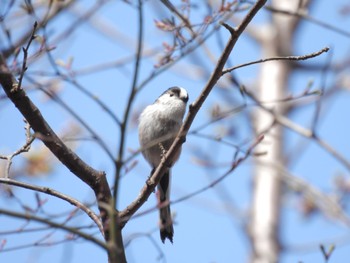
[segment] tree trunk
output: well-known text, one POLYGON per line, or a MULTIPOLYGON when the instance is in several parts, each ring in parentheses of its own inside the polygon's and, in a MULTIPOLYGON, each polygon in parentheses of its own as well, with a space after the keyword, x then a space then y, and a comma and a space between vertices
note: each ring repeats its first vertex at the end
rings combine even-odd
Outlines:
MULTIPOLYGON (((273 168, 272 164, 283 166, 283 155, 284 139, 283 128, 277 124, 273 126, 274 120, 272 115, 262 109, 257 109, 253 114, 253 123, 256 134, 266 131, 264 141, 256 151, 267 151, 266 155, 256 158, 254 169, 254 185, 252 203, 251 207, 252 211, 249 228, 252 250, 251 263, 273 263, 279 261, 280 247, 279 234, 280 212, 282 195, 281 188, 282 187, 278 169, 273 168)), ((270 24, 263 27, 258 38, 262 47, 262 57, 283 56, 292 55, 292 49, 294 33, 300 19, 296 16, 288 15, 272 12, 270 24)), ((260 102, 272 102, 284 97, 288 86, 288 80, 292 70, 290 66, 289 62, 279 61, 272 61, 261 65, 260 75, 258 79, 258 90, 253 92, 260 102)), ((276 0, 271 3, 272 8, 291 12, 296 12, 301 11, 308 6, 309 1, 276 0)), ((267 106, 277 114, 285 115, 285 107, 280 103, 269 103, 267 106)))

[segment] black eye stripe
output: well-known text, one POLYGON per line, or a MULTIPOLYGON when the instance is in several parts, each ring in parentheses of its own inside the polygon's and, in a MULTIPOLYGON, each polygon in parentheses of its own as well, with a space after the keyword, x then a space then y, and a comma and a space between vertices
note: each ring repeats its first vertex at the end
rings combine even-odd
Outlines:
POLYGON ((176 94, 179 98, 180 92, 180 90, 178 89, 174 89, 173 92, 173 94, 176 94))
POLYGON ((175 95, 178 97, 180 96, 180 90, 178 89, 174 89, 172 90, 171 91, 169 94, 171 98, 172 97, 175 95))
POLYGON ((182 89, 176 86, 175 86, 173 87, 172 87, 163 92, 160 97, 164 95, 166 95, 170 97, 174 97, 172 96, 176 95, 176 97, 186 102, 188 101, 188 96, 185 90, 183 95, 181 92, 182 92, 182 89), (181 95, 186 96, 186 98, 180 98, 181 95))

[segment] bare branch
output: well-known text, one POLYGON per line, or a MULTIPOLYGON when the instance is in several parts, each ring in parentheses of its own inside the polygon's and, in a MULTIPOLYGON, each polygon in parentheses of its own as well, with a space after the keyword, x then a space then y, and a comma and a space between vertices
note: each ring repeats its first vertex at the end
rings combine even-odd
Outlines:
POLYGON ((222 75, 226 74, 237 69, 255 64, 264 63, 264 62, 273 61, 283 60, 288 61, 297 61, 310 59, 318 56, 321 55, 321 54, 329 51, 329 47, 324 47, 323 49, 319 50, 319 51, 304 55, 298 56, 273 57, 269 58, 262 59, 242 64, 229 68, 225 69, 222 71, 222 75))
POLYGON ((269 11, 276 13, 292 16, 304 19, 305 20, 335 32, 349 38, 350 36, 350 32, 337 27, 329 24, 325 22, 322 20, 317 19, 309 15, 305 12, 299 10, 295 12, 296 11, 277 9, 270 5, 266 5, 264 8, 269 11))
MULTIPOLYGON (((66 145, 57 135, 46 121, 39 110, 29 98, 24 90, 19 87, 17 82, 7 66, 3 56, 0 53, 0 82, 7 96, 26 119, 31 126, 35 133, 44 135, 43 142, 54 155, 75 175, 90 186, 95 193, 96 198, 98 202, 102 220, 105 227, 110 215, 101 204, 110 204, 111 198, 111 194, 105 173, 94 169, 87 164, 66 145)), ((104 229, 106 241, 110 239, 110 235, 108 227, 104 229)), ((125 257, 124 249, 116 249, 121 258, 125 257)), ((119 248, 123 248, 122 240, 120 237, 117 244, 119 248)), ((121 233, 120 230, 115 229, 114 235, 121 237, 121 233)))
POLYGON ((314 201, 316 205, 324 215, 329 217, 342 223, 347 226, 350 226, 350 217, 346 213, 339 203, 333 198, 331 196, 324 193, 323 192, 307 182, 303 179, 292 174, 287 170, 283 167, 274 163, 263 163, 262 165, 268 166, 277 170, 280 171, 280 176, 284 183, 290 187, 294 191, 303 193, 306 196, 314 201))
MULTIPOLYGON (((261 135, 255 140, 255 142, 247 149, 249 150, 245 151, 244 155, 233 162, 231 166, 226 172, 206 186, 202 188, 192 192, 189 194, 179 198, 168 203, 172 204, 179 203, 189 199, 202 193, 213 187, 222 181, 227 177, 244 161, 254 154, 253 151, 257 145, 261 143, 265 136, 261 135)), ((149 211, 149 210, 136 214, 134 217, 137 217, 143 215, 149 211)), ((153 209, 159 208, 159 204, 156 208, 151 208, 150 210, 155 210, 153 209)), ((169 205, 167 204, 162 204, 165 205, 169 205)))
POLYGON ((6 215, 17 218, 34 221, 48 225, 54 228, 56 228, 61 229, 74 234, 92 242, 104 249, 107 250, 107 248, 106 244, 102 241, 93 237, 89 234, 84 233, 80 231, 75 228, 64 226, 66 225, 56 223, 51 220, 47 220, 47 219, 25 213, 20 213, 9 210, 4 209, 0 209, 0 214, 6 215))
POLYGON ((136 200, 131 203, 126 209, 120 212, 120 216, 123 221, 123 225, 127 222, 130 217, 137 211, 148 198, 155 188, 162 176, 174 157, 176 153, 184 141, 194 119, 207 97, 221 76, 223 68, 232 50, 241 34, 253 18, 266 2, 266 0, 259 0, 251 9, 237 29, 233 29, 228 25, 223 25, 231 32, 231 36, 224 50, 221 55, 211 76, 197 100, 190 105, 188 114, 178 134, 169 150, 153 174, 147 181, 136 200))
POLYGON ((47 187, 43 187, 29 184, 30 183, 26 183, 10 179, 6 179, 0 178, 0 184, 4 184, 17 186, 23 188, 32 190, 54 196, 65 201, 69 202, 69 203, 85 212, 94 222, 98 227, 102 235, 104 235, 103 227, 101 222, 99 218, 92 210, 82 203, 72 197, 69 196, 47 187))
POLYGON ((26 132, 26 141, 24 145, 13 153, 9 155, 5 156, 4 155, 0 155, 0 159, 8 160, 7 161, 7 162, 4 175, 5 178, 9 178, 9 175, 12 163, 13 158, 18 155, 22 153, 27 152, 30 150, 31 145, 35 139, 35 135, 34 137, 30 132, 30 126, 25 119, 24 120, 26 124, 25 128, 26 132))
POLYGON ((173 13, 183 22, 184 26, 188 29, 191 34, 191 35, 194 39, 196 36, 196 34, 193 29, 189 20, 180 13, 172 3, 168 0, 161 0, 162 3, 173 13))
POLYGON ((124 163, 123 162, 124 151, 127 125, 131 111, 131 107, 134 101, 136 95, 138 91, 137 88, 137 84, 139 76, 139 73, 142 56, 142 50, 144 30, 143 29, 144 25, 143 24, 143 5, 142 0, 138 0, 138 27, 139 31, 138 32, 137 49, 135 61, 135 66, 133 78, 131 85, 131 90, 128 98, 127 105, 125 109, 123 120, 120 126, 120 142, 117 159, 115 163, 116 169, 115 179, 114 184, 114 189, 113 193, 114 201, 116 201, 119 182, 119 179, 121 175, 121 169, 124 163))
MULTIPOLYGON (((64 11, 68 9, 72 4, 76 2, 77 1, 72 0, 68 0, 59 5, 57 5, 57 8, 50 13, 50 14, 46 16, 44 20, 40 21, 38 21, 37 29, 39 29, 45 27, 48 23, 52 21, 60 14, 64 11)), ((23 46, 28 40, 32 34, 32 30, 28 30, 28 32, 24 33, 22 37, 13 45, 8 48, 9 49, 1 50, 2 55, 5 59, 12 55, 17 48, 23 46)))
MULTIPOLYGON (((16 81, 7 67, 2 57, 0 55, 0 82, 6 94, 26 119, 36 133, 44 135, 47 139, 43 139, 43 142, 51 151, 72 173, 76 175, 94 189, 101 187, 100 185, 102 178, 106 176, 103 172, 97 171, 88 165, 69 149, 50 127, 43 117, 40 111, 32 102, 23 89, 17 89, 18 86, 16 81)), ((102 188, 108 193, 109 192, 108 185, 102 188)))
POLYGON ((22 67, 19 78, 18 79, 18 88, 21 88, 22 84, 23 76, 24 78, 24 73, 25 73, 27 69, 27 65, 28 51, 30 46, 32 42, 35 38, 35 34, 37 27, 37 22, 35 22, 33 26, 33 30, 29 40, 26 47, 24 48, 23 49, 23 60, 22 67))
MULTIPOLYGON (((26 79, 37 86, 40 91, 41 91, 55 102, 57 103, 64 109, 82 125, 91 135, 97 143, 105 152, 112 161, 114 161, 114 157, 111 151, 108 146, 103 140, 86 121, 85 121, 63 100, 54 92, 50 91, 49 89, 45 89, 45 86, 39 83, 32 78, 27 76, 26 79)), ((80 86, 77 82, 75 86, 80 86)), ((74 81, 73 81, 72 85, 75 85, 74 81)), ((98 101, 100 100, 95 100, 98 101)))
POLYGON ((274 118, 276 122, 293 131, 303 136, 304 137, 312 139, 317 143, 325 150, 334 157, 341 163, 350 171, 350 160, 348 160, 341 154, 332 147, 326 142, 318 137, 314 132, 314 131, 303 127, 284 116, 275 112, 273 109, 270 109, 260 103, 259 102, 251 92, 247 91, 244 92, 255 101, 259 106, 261 108, 267 112, 269 112, 274 118))

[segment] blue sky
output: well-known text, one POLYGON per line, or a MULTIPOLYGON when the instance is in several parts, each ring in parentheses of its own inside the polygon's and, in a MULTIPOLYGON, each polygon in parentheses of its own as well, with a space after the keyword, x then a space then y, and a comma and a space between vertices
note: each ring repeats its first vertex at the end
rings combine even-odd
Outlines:
MULTIPOLYGON (((172 210, 176 216, 174 244, 161 244, 157 230, 158 214, 156 210, 131 220, 123 231, 125 241, 132 239, 126 250, 129 262, 158 262, 159 257, 163 256, 160 262, 246 262, 249 257, 249 243, 243 228, 250 203, 252 184, 251 172, 252 162, 247 160, 220 184, 209 190, 188 200, 173 205, 172 210)), ((124 3, 111 1, 100 9, 91 24, 83 25, 69 37, 60 42, 52 53, 55 60, 68 61, 73 57, 72 70, 79 70, 103 63, 116 61, 133 55, 137 29, 135 9, 124 3), (101 28, 106 30, 106 34, 97 32, 101 28)), ((350 256, 349 247, 350 234, 348 229, 336 221, 319 214, 305 218, 300 212, 300 205, 295 195, 287 193, 283 198, 283 208, 281 226, 281 241, 287 249, 282 255, 282 263, 303 262, 322 262, 323 258, 318 248, 319 244, 336 244, 336 249, 329 262, 341 262, 350 256)), ((173 170, 172 200, 176 200, 205 186, 225 172, 235 152, 232 148, 190 134, 183 148, 183 154, 173 170), (198 163, 198 152, 219 164, 217 168, 203 169, 198 163)), ((0 254, 0 262, 28 262, 106 262, 105 252, 96 246, 80 240, 53 246, 33 247, 0 254)), ((133 63, 124 66, 77 77, 78 82, 102 101, 121 119, 132 80, 133 63)), ((153 102, 167 87, 176 85, 184 87, 189 91, 191 102, 199 95, 208 76, 198 74, 192 60, 184 60, 160 75, 146 85, 138 95, 133 105, 133 113, 137 113, 146 105, 153 102)), ((331 192, 334 188, 333 179, 336 174, 348 174, 347 169, 312 141, 289 170, 324 192, 331 192)), ((61 84, 60 97, 103 139, 113 154, 117 152, 119 133, 116 123, 95 103, 67 82, 61 84)), ((348 137, 350 126, 346 118, 349 110, 349 92, 345 89, 322 104, 322 112, 318 129, 320 136, 346 157, 350 156, 348 137)), ((332 47, 334 62, 343 60, 349 53, 349 38, 306 21, 299 31, 295 40, 295 56, 314 52, 326 46, 332 47)), ((64 167, 57 165, 51 175, 43 175, 38 178, 19 177, 19 180, 53 188, 84 202, 90 202, 94 200, 92 191, 64 167)), ((0 100, 0 123, 4 128, 0 130, 0 153, 9 153, 20 147, 24 140, 22 118, 11 103, 0 100)), ((135 199, 149 174, 150 168, 141 156, 136 156, 137 165, 122 178, 118 205, 120 210, 135 199)), ((50 124, 57 131, 68 129, 76 120, 56 103, 45 101, 40 91, 30 91, 30 96, 39 107, 50 124)), ((345 0, 330 1, 315 1, 310 14, 322 21, 346 30, 350 27, 350 17, 339 15, 339 7, 348 4, 345 0)), ((103 150, 93 141, 80 141, 75 151, 94 168, 106 171, 108 179, 112 185, 114 169, 110 160, 103 150)), ((169 41, 169 37, 154 27, 154 19, 163 19, 167 13, 162 14, 154 12, 155 1, 145 1, 145 48, 162 48, 162 42, 169 41)), ((234 135, 228 139, 239 146, 244 141, 253 139, 246 116, 249 108, 224 120, 233 127, 234 135)), ((235 65, 261 58, 259 48, 244 34, 232 54, 231 64, 235 65)), ((237 98, 235 106, 222 101, 223 96, 215 89, 204 105, 193 124, 193 129, 207 122, 211 108, 218 103, 224 108, 232 108, 242 102, 237 91, 232 91, 231 96, 237 98)), ((315 82, 313 88, 318 89, 322 81, 322 74, 319 70, 293 74, 290 83, 290 91, 299 94, 311 79, 315 82)), ((7 248, 30 243, 43 237, 47 232, 0 236, 7 239, 7 248)), ((70 205, 51 197, 39 195, 48 202, 44 206, 46 214, 63 214, 73 209, 70 205)), ((294 112, 290 117, 296 122, 309 128, 314 111, 314 103, 294 112)), ((76 17, 70 13, 57 19, 47 30, 54 37, 59 35, 76 17)), ((253 84, 260 65, 237 70, 238 79, 249 87, 253 84)), ((134 124, 129 124, 125 157, 138 148, 137 130, 134 124)), ((0 232, 20 227, 24 222, 0 215, 0 232)), ((49 63, 44 57, 28 69, 28 74, 38 71, 53 72, 49 63)), ((29 205, 35 206, 35 198, 32 192, 15 188, 15 195, 29 205)), ((155 60, 142 61, 139 84, 154 70, 155 60)), ((286 152, 290 151, 301 139, 292 132, 286 131, 286 152)), ((1 196, 0 207, 20 210, 18 202, 1 196)), ((220 54, 216 37, 211 37, 207 45, 216 57, 220 54)), ((210 71, 213 67, 201 48, 195 53, 210 71)), ((222 128, 222 122, 202 130, 206 134, 217 134, 222 128)), ((193 9, 192 15, 195 22, 203 19, 204 9, 193 9)), ((152 208, 157 204, 153 194, 139 212, 152 208)), ((80 215, 70 223, 89 225, 89 219, 84 215, 80 215)), ((268 13, 263 10, 252 23, 265 23, 268 13)), ((66 233, 58 231, 47 240, 54 241, 65 239, 66 233)), ((325 55, 304 64, 324 63, 327 59, 325 55)), ((51 77, 33 75, 38 82, 52 81, 51 77)), ((326 90, 334 81, 334 75, 328 74, 326 90)), ((15 158, 14 167, 20 167, 24 157, 15 158)), ((80 2, 79 7, 80 12, 91 7, 80 2)), ((223 42, 227 39, 228 33, 221 29, 223 42)), ((35 142, 33 149, 41 148, 41 142, 35 142)), ((89 231, 100 237, 95 228, 89 231)), ((58 222, 65 220, 63 216, 58 218, 58 222)), ((84 129, 83 136, 89 136, 84 129)), ((30 227, 41 226, 32 223, 30 227)), ((59 69, 67 73, 63 67, 59 69)))

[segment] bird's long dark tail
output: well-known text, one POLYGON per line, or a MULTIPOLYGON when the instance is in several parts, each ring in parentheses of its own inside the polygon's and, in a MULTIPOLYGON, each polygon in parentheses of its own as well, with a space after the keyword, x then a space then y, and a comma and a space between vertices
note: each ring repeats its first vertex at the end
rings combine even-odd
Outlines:
POLYGON ((173 242, 173 238, 174 232, 172 219, 170 207, 169 203, 170 199, 170 171, 168 171, 162 177, 158 186, 159 191, 158 198, 159 196, 160 216, 160 236, 163 243, 164 243, 166 238, 173 242))

